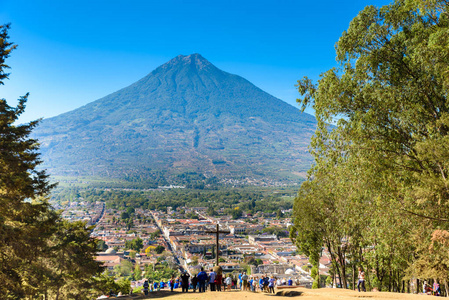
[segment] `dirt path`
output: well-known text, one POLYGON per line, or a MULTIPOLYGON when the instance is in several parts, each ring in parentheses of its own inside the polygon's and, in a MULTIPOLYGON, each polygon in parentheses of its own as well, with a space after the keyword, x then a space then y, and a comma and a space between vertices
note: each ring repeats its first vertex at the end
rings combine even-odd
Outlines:
POLYGON ((164 298, 176 300, 236 300, 240 299, 249 300, 274 300, 280 298, 295 298, 299 300, 313 299, 324 300, 339 299, 337 300, 354 299, 405 299, 416 300, 429 298, 425 295, 417 295, 382 292, 372 292, 360 293, 356 291, 337 289, 327 289, 327 288, 316 290, 301 288, 295 288, 297 289, 285 290, 281 292, 292 294, 280 297, 263 293, 255 293, 238 291, 222 292, 217 292, 195 293, 191 292, 187 293, 182 293, 179 291, 169 292, 171 291, 164 291, 154 292, 147 296, 122 297, 116 299, 147 299, 164 298))

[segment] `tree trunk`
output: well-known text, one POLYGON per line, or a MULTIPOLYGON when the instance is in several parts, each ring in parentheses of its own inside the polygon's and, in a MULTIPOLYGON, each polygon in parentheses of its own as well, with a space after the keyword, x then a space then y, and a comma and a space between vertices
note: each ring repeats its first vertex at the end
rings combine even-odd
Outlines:
POLYGON ((390 270, 389 274, 388 283, 388 291, 391 292, 391 287, 392 289, 391 283, 392 283, 391 281, 392 277, 392 273, 390 270))
POLYGON ((365 273, 366 275, 366 283, 367 281, 369 288, 370 286, 370 290, 372 290, 372 285, 370 279, 371 275, 370 277, 370 271, 369 273, 370 268, 368 266, 365 273))
POLYGON ((342 278, 339 266, 335 256, 335 254, 332 250, 330 242, 325 243, 327 244, 328 250, 331 256, 331 259, 332 261, 335 265, 336 270, 338 275, 340 287, 341 288, 343 287, 342 282, 342 278))
POLYGON ((449 297, 448 283, 447 280, 444 280, 444 284, 446 297, 449 297))
POLYGON ((346 290, 348 288, 346 274, 346 269, 344 253, 341 248, 341 246, 338 246, 337 249, 338 261, 339 259, 341 269, 343 285, 346 290))
POLYGON ((352 280, 352 287, 354 291, 356 288, 355 281, 356 283, 356 268, 355 264, 353 264, 352 269, 353 273, 352 280))

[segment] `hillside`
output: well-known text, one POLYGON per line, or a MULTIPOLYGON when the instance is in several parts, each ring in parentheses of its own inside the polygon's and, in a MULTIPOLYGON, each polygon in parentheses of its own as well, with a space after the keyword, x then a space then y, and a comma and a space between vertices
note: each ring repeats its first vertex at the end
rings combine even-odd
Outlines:
POLYGON ((44 165, 52 175, 113 177, 140 181, 161 171, 167 174, 177 174, 192 172, 220 178, 253 178, 268 181, 280 181, 297 180, 305 175, 313 160, 306 149, 317 122, 313 116, 300 113, 298 109, 268 94, 241 77, 222 71, 198 54, 185 56, 179 55, 137 82, 105 97, 77 109, 43 121, 33 134, 41 143, 44 165))

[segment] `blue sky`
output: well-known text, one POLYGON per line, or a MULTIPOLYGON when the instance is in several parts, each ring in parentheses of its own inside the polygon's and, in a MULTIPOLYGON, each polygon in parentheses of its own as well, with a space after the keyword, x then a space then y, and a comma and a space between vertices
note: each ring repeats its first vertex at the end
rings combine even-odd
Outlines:
POLYGON ((157 1, 129 0, 125 1, 67 0, 49 1, 31 0, 0 0, 0 23, 11 23, 10 38, 19 46, 7 62, 12 67, 10 80, 0 87, 0 97, 5 98, 12 105, 21 94, 31 92, 27 108, 20 121, 25 122, 42 117, 50 117, 77 108, 133 83, 170 59, 180 54, 199 53, 222 70, 242 76, 269 93, 293 105, 299 95, 294 86, 297 80, 306 75, 317 80, 320 73, 336 66, 334 45, 354 16, 367 5, 381 6, 392 2, 380 0, 264 1, 225 0, 221 1, 157 1))

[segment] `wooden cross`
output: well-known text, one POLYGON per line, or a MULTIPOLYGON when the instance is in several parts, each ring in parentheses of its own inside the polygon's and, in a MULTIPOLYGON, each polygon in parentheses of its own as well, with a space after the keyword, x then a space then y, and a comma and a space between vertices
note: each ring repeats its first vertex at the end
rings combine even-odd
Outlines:
POLYGON ((219 233, 230 233, 230 231, 226 230, 219 231, 219 225, 217 222, 216 227, 216 231, 206 231, 206 233, 216 233, 216 250, 217 248, 216 255, 216 266, 219 266, 219 233))

